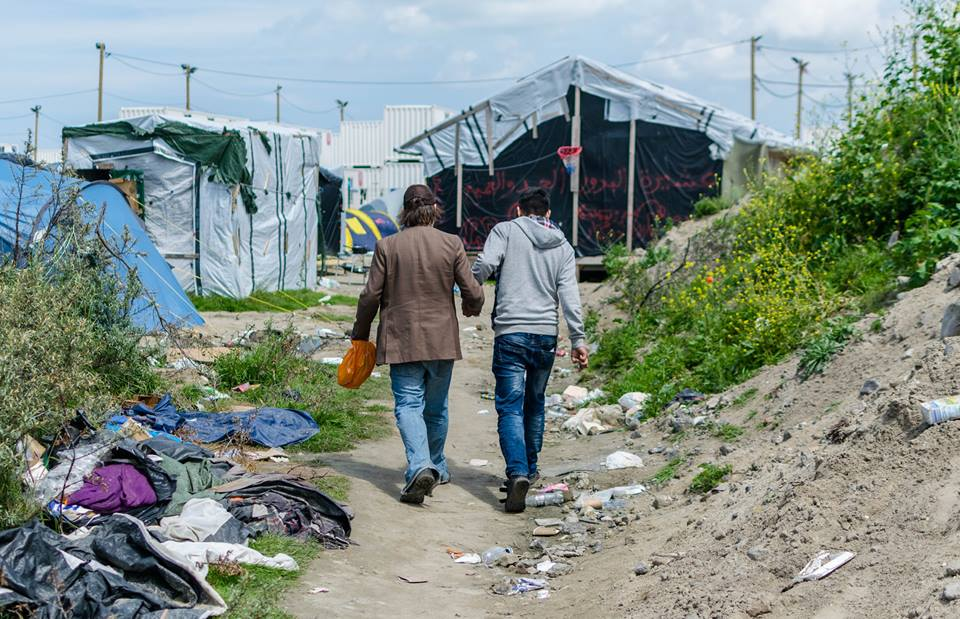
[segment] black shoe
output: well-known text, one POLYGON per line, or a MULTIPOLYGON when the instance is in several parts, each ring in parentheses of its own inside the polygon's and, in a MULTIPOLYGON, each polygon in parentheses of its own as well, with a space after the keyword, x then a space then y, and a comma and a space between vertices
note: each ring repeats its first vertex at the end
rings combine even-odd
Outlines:
POLYGON ((504 501, 504 509, 506 513, 522 513, 525 509, 525 499, 530 486, 530 482, 528 478, 523 476, 509 478, 505 490, 507 495, 504 501))
POLYGON ((400 498, 401 502, 412 504, 422 504, 426 495, 430 494, 437 483, 437 474, 432 469, 424 468, 419 470, 411 481, 402 491, 400 498))
MULTIPOLYGON (((529 484, 531 488, 541 480, 541 475, 538 471, 531 476, 528 476, 529 484)), ((509 481, 508 479, 502 482, 499 488, 499 492, 506 492, 509 481)))

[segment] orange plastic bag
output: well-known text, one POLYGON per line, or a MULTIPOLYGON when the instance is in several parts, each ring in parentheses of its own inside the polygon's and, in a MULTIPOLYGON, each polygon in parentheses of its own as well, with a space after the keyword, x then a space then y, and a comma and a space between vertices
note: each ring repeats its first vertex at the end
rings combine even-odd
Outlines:
POLYGON ((376 347, 372 342, 364 340, 352 340, 351 348, 347 352, 338 368, 338 382, 341 386, 352 389, 359 388, 370 376, 376 364, 376 347))

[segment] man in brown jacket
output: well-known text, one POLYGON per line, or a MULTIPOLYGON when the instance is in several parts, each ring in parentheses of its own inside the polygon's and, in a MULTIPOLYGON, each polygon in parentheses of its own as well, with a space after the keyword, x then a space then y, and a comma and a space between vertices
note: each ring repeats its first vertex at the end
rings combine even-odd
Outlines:
POLYGON ((377 364, 389 364, 397 424, 404 444, 408 463, 401 501, 420 505, 437 483, 446 483, 450 479, 443 451, 447 430, 448 392, 454 361, 462 358, 459 339, 459 328, 453 292, 454 282, 460 288, 464 316, 478 316, 483 306, 483 290, 472 274, 461 239, 433 228, 439 214, 437 199, 425 185, 413 185, 406 190, 400 218, 401 232, 378 241, 366 286, 360 296, 352 338, 369 340, 371 324, 379 309, 380 319, 377 334, 377 364))

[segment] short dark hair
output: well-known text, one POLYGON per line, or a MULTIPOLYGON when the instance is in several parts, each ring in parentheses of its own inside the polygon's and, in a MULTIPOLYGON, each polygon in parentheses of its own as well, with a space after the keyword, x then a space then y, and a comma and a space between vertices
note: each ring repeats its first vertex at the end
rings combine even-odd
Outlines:
POLYGON ((529 189, 523 192, 518 200, 519 208, 526 214, 530 214, 544 216, 550 208, 550 203, 549 196, 546 190, 538 186, 537 188, 529 189))

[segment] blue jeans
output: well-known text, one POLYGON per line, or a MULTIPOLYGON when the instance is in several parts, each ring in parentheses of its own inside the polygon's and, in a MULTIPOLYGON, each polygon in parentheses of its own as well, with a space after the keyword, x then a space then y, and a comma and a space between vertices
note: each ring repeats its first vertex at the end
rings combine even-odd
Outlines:
POLYGON ((523 333, 513 333, 495 337, 493 357, 493 372, 496 378, 495 403, 498 414, 498 431, 501 450, 505 460, 507 477, 532 476, 537 472, 538 455, 541 449, 544 429, 544 394, 554 361, 557 338, 553 336, 523 333))
POLYGON ((406 483, 410 482, 418 471, 424 468, 430 468, 436 471, 441 482, 449 478, 444 452, 444 448, 448 425, 448 393, 453 367, 453 360, 440 360, 394 364, 390 366, 391 384, 394 397, 396 422, 404 444, 408 464, 405 475, 406 483))

